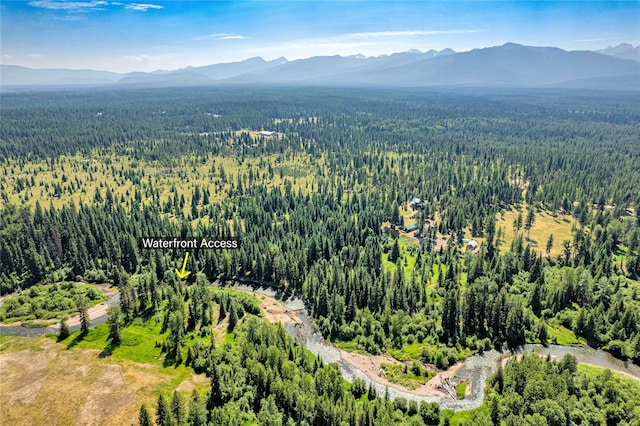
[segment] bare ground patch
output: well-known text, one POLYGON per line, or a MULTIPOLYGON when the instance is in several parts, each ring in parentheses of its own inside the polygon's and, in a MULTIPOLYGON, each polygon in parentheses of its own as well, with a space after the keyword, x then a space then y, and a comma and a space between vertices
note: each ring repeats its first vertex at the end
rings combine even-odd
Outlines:
POLYGON ((180 392, 184 392, 191 393, 192 390, 199 388, 208 383, 208 378, 203 374, 195 374, 195 372, 192 376, 182 381, 176 390, 180 392))
POLYGON ((381 368, 382 364, 402 365, 406 364, 395 359, 388 355, 370 355, 356 354, 340 350, 341 359, 361 370, 368 378, 385 386, 418 396, 437 396, 444 397, 448 396, 437 388, 447 378, 453 378, 462 365, 462 363, 458 363, 447 370, 440 372, 426 383, 412 390, 399 384, 390 382, 384 375, 381 368))
POLYGON ((258 296, 265 319, 272 323, 276 323, 280 322, 282 325, 289 324, 295 324, 300 322, 297 312, 286 307, 282 302, 275 299, 275 298, 264 295, 258 296))
MULTIPOLYGON (((146 403, 148 407, 153 407, 159 392, 167 393, 168 384, 174 379, 173 369, 164 369, 157 365, 137 363, 130 361, 115 364, 106 359, 99 358, 100 351, 74 348, 69 349, 46 338, 31 338, 3 337, 0 349, 0 393, 3 397, 3 402, 0 406, 0 425, 29 426, 112 425, 117 426, 135 424, 141 404, 146 403)), ((201 389, 207 387, 207 378, 195 375, 187 380, 193 388, 201 389)))

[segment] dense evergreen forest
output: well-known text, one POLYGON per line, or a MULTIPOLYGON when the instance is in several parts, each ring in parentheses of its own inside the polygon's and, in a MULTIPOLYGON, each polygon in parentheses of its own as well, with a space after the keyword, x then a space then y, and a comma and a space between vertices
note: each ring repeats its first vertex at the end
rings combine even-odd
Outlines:
MULTIPOLYGON (((67 281, 109 282, 120 287, 122 317, 129 321, 149 310, 160 312, 170 336, 164 344, 167 358, 210 375, 213 387, 207 396, 193 395, 188 416, 177 401, 169 424, 242 424, 243 420, 267 424, 439 424, 439 407, 377 398, 357 383, 346 387, 336 369, 310 357, 279 329, 248 316, 237 325, 234 344, 215 347, 207 339, 191 346, 183 337, 211 325, 213 305, 221 307, 234 325, 244 314, 260 314, 251 303, 207 291, 206 281, 244 279, 267 283, 302 295, 323 335, 343 347, 444 368, 474 353, 494 348, 514 348, 527 342, 585 343, 640 364, 640 103, 632 95, 562 91, 393 91, 238 87, 234 89, 166 89, 92 92, 88 91, 3 93, 0 135, 0 291, 2 295, 43 283, 67 281), (191 276, 182 284, 172 270, 182 263, 184 250, 143 250, 140 237, 238 237, 242 244, 238 250, 195 250, 190 253, 191 276), (479 242, 478 249, 466 247, 471 239, 479 242), (416 196, 424 203, 408 205, 416 196)), ((548 424, 587 424, 632 422, 615 402, 632 390, 615 387, 611 378, 584 375, 567 359, 558 364, 528 356, 508 364, 486 399, 491 412, 475 421, 542 424, 541 415, 548 424), (512 379, 525 369, 563 381, 553 389, 512 379)), ((43 307, 15 305, 23 314, 43 307)), ((145 407, 140 414, 141 424, 151 416, 145 407)))

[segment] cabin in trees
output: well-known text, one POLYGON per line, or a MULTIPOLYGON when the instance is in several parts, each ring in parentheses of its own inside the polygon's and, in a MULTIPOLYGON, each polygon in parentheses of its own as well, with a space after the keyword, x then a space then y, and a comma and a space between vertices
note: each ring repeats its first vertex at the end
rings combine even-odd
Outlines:
POLYGON ((418 230, 419 224, 417 223, 412 223, 414 224, 410 224, 406 226, 405 227, 405 232, 410 233, 408 232, 412 232, 418 230))
POLYGON ((267 137, 272 137, 277 132, 271 131, 266 131, 264 130, 259 132, 259 135, 267 137))
POLYGON ((410 202, 410 206, 414 211, 416 210, 420 210, 424 208, 424 201, 417 197, 414 197, 410 202))
POLYGON ((472 239, 473 240, 469 240, 467 244, 467 250, 471 251, 475 251, 477 250, 479 246, 477 241, 472 239))

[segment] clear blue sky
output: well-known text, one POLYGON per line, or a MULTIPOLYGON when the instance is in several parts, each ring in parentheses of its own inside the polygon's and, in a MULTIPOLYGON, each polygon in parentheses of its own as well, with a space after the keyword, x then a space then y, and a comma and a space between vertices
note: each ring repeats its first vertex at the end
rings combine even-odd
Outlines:
POLYGON ((242 60, 254 56, 273 59, 283 56, 290 60, 320 55, 351 55, 360 53, 369 56, 417 49, 422 50, 450 48, 461 51, 513 42, 539 46, 554 46, 569 50, 593 50, 624 42, 640 45, 640 1, 634 1, 494 1, 403 2, 391 1, 286 1, 164 1, 142 0, 138 3, 104 0, 0 0, 0 51, 2 64, 17 64, 37 68, 55 67, 100 69, 119 72, 170 69, 242 60))

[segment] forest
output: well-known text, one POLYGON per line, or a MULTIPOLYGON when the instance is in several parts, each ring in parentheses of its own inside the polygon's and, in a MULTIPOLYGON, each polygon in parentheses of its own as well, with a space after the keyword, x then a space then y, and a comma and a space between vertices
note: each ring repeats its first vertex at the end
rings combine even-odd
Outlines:
MULTIPOLYGON (((112 342, 117 346, 120 327, 157 314, 167 334, 161 346, 167 360, 207 374, 212 384, 206 395, 159 395, 157 407, 141 407, 140 424, 251 424, 365 425, 376 424, 439 424, 450 420, 435 404, 390 400, 357 382, 347 384, 335 367, 311 356, 279 327, 259 320, 260 310, 249 298, 208 288, 209 281, 251 280, 302 296, 323 337, 348 350, 373 355, 382 353, 429 368, 444 369, 476 353, 493 349, 509 351, 527 343, 589 345, 640 365, 640 103, 633 96, 620 93, 537 90, 358 90, 237 87, 233 88, 159 89, 3 93, 0 135, 0 296, 64 282, 111 283, 120 291, 120 310, 111 312, 112 342), (147 237, 239 238, 238 250, 192 250, 189 255, 191 274, 183 283, 174 272, 184 257, 184 250, 146 250, 139 241, 147 237), (218 346, 211 338, 211 324, 227 316, 233 340, 218 346)), ((569 357, 558 362, 527 355, 510 361, 493 378, 482 408, 469 421, 482 424, 637 424, 639 412, 621 407, 621 401, 639 401, 637 387, 579 366, 569 357), (540 383, 549 375, 557 386, 540 383)), ((16 301, 1 311, 4 320, 11 307, 27 320, 46 319, 46 306, 16 301)))

